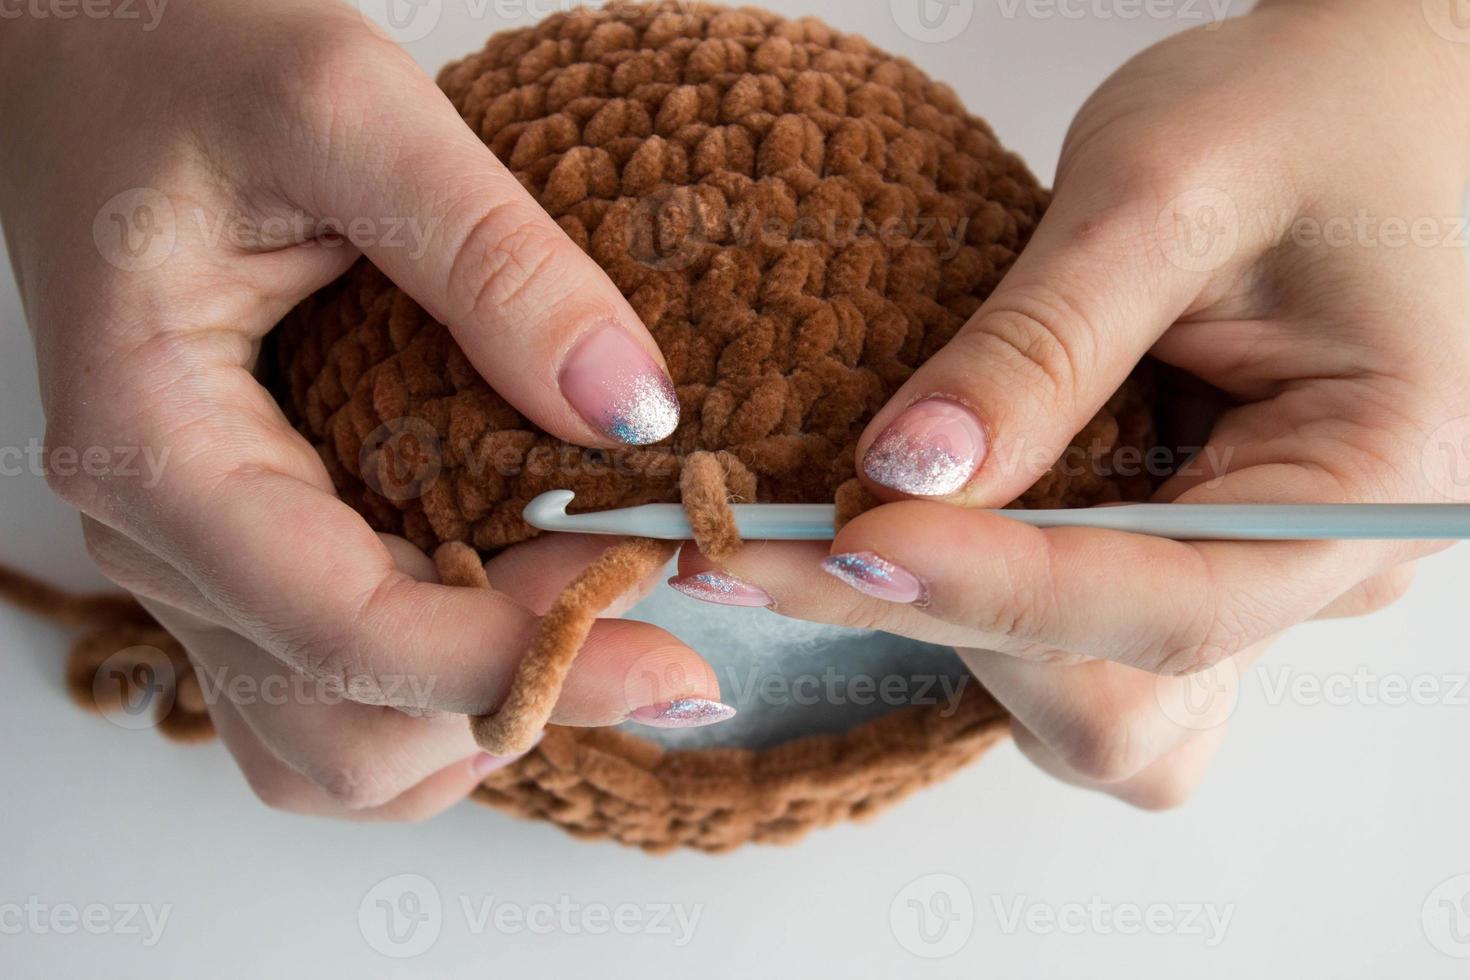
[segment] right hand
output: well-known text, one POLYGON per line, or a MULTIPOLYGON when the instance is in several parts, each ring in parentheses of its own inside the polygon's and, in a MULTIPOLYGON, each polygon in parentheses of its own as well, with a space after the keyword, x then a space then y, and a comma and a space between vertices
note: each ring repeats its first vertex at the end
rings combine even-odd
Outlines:
MULTIPOLYGON (((37 352, 51 463, 98 446, 114 465, 48 466, 55 491, 82 512, 88 547, 107 575, 137 596, 185 645, 211 691, 221 676, 293 682, 299 674, 345 689, 350 701, 211 698, 210 715, 248 779, 265 800, 295 811, 400 818, 429 816, 462 798, 497 761, 478 752, 462 714, 488 714, 501 703, 549 599, 607 543, 574 538, 537 541, 488 565, 496 591, 437 586, 431 560, 403 540, 379 535, 337 497, 322 462, 251 374, 261 339, 291 307, 365 255, 445 325, 495 390, 547 432, 583 446, 615 446, 620 417, 616 385, 641 372, 661 398, 671 393, 656 345, 619 291, 540 208, 407 55, 344 5, 294 0, 199 0, 168 8, 152 31, 131 20, 24 18, 4 23, 0 55, 13 77, 33 80, 0 91, 0 213, 37 352), (313 236, 346 227, 354 245, 313 236), (249 243, 218 229, 260 231, 249 243)), ((592 631, 553 717, 561 725, 617 724, 632 711, 625 678, 650 670, 690 679, 689 696, 719 697, 709 665, 662 630, 632 622, 604 622, 592 631)), ((667 403, 639 436, 649 442, 673 429, 667 403)))

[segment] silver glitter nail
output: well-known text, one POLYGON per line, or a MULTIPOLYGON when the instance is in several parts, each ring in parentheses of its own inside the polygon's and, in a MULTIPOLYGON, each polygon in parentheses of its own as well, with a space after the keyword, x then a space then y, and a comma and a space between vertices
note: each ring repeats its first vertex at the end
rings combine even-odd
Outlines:
POLYGON ((889 431, 879 438, 864 456, 863 469, 870 478, 883 485, 903 492, 921 496, 944 496, 959 490, 970 478, 974 469, 973 460, 958 456, 947 449, 911 439, 907 434, 889 431))
POLYGON ((764 590, 724 573, 713 571, 706 571, 687 577, 670 579, 668 584, 677 591, 695 599, 726 606, 769 607, 774 601, 764 590))
POLYGON ((823 561, 824 568, 850 585, 894 584, 897 567, 879 556, 868 553, 851 553, 832 556, 823 561))
POLYGON ((736 714, 736 709, 723 703, 703 698, 680 698, 658 705, 654 705, 639 709, 631 714, 631 720, 654 727, 671 728, 701 727, 726 720, 736 714))
POLYGON ((626 444, 638 446, 653 444, 667 437, 674 432, 678 425, 680 414, 677 394, 672 384, 666 378, 642 374, 632 378, 621 378, 608 384, 613 403, 604 429, 608 435, 626 444))

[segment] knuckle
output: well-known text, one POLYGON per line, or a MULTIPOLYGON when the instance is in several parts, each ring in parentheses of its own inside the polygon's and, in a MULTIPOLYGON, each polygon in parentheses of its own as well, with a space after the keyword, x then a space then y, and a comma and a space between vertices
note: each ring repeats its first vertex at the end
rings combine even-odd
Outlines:
POLYGON ((1137 787, 1133 787, 1122 797, 1126 802, 1139 809, 1152 812, 1162 812, 1180 808, 1190 801, 1198 790, 1200 773, 1186 764, 1169 762, 1157 765, 1137 787))
MULTIPOLYGON (((472 225, 453 254, 447 291, 456 304, 476 317, 496 315, 502 308, 524 301, 529 294, 544 289, 557 278, 556 271, 561 250, 556 230, 548 227, 519 200, 508 200, 492 207, 472 225)), ((545 298, 538 298, 538 305, 545 305, 545 298)))
POLYGON ((267 85, 274 79, 270 103, 288 106, 310 134, 331 133, 348 122, 360 122, 361 114, 351 108, 360 105, 365 112, 374 92, 381 92, 386 68, 407 57, 395 44, 369 30, 364 20, 345 10, 334 16, 315 7, 309 16, 293 17, 279 28, 280 44, 273 46, 273 70, 260 75, 267 85))
POLYGON ((94 510, 99 497, 97 479, 83 467, 54 465, 59 459, 75 454, 80 442, 71 431, 50 426, 47 431, 43 446, 45 463, 42 467, 43 475, 49 489, 64 502, 77 510, 85 513, 94 510))
POLYGON ((1142 728, 1141 716, 1124 716, 1107 718, 1089 718, 1083 721, 1059 752, 1064 762, 1073 770, 1088 779, 1101 783, 1116 783, 1136 775, 1155 760, 1142 728))
POLYGON ((1039 387, 1042 397, 1064 398, 1074 391, 1085 365, 1091 362, 1090 329, 1080 311, 1056 290, 1029 286, 1018 286, 1006 292, 1006 306, 986 312, 971 329, 963 332, 955 339, 968 348, 973 362, 986 364, 987 370, 1000 370, 1012 376, 1009 380, 1032 389, 1039 387))
POLYGON ((1379 611, 1395 604, 1406 596, 1414 581, 1414 566, 1406 566, 1399 569, 1370 578, 1361 585, 1363 614, 1379 611))
POLYGON ((408 788, 378 765, 353 759, 333 760, 315 768, 310 773, 311 780, 334 803, 348 810, 361 810, 374 808, 390 802, 408 788))
POLYGON ((244 765, 241 770, 248 786, 259 801, 269 809, 293 813, 306 812, 306 802, 301 791, 301 786, 283 773, 272 768, 244 765))
POLYGON ((1138 666, 1157 674, 1175 676, 1194 674, 1209 670, 1239 653, 1251 644, 1255 638, 1268 635, 1273 631, 1266 625, 1269 617, 1262 603, 1245 596, 1237 596, 1229 603, 1203 602, 1194 618, 1164 637, 1162 641, 1144 655, 1138 666))
POLYGON ((1043 538, 1038 537, 1039 547, 1022 552, 1010 552, 1003 556, 1002 587, 994 591, 995 600, 976 604, 974 618, 970 624, 979 634, 1008 639, 1007 652, 1026 655, 1041 650, 1051 650, 1053 645, 1048 639, 1049 625, 1057 621, 1059 614, 1055 554, 1043 538))
POLYGON ((118 586, 139 595, 150 594, 152 582, 144 569, 139 568, 132 555, 120 546, 115 532, 91 521, 85 521, 83 536, 86 553, 103 576, 118 586))

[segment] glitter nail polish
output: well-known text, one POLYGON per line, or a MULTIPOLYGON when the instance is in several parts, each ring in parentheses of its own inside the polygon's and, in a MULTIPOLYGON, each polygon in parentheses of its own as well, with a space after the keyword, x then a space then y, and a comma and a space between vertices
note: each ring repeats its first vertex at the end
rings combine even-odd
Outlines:
POLYGON ((669 586, 689 597, 716 604, 740 607, 769 607, 773 601, 772 597, 762 589, 725 573, 714 571, 706 571, 689 576, 672 578, 667 582, 669 586))
POLYGON ((673 433, 679 423, 679 405, 676 391, 668 376, 619 324, 609 322, 594 329, 573 347, 560 373, 559 382, 562 392, 572 406, 602 433, 625 444, 641 446, 658 442, 673 433))
POLYGON ((945 496, 963 488, 979 467, 986 452, 986 438, 980 422, 968 409, 956 402, 940 398, 931 398, 913 404, 884 430, 863 456, 863 469, 869 478, 887 487, 917 496, 945 496))
POLYGON ((630 714, 629 720, 652 727, 676 729, 708 726, 727 720, 736 714, 735 708, 717 701, 703 698, 692 697, 678 699, 638 709, 630 714))
POLYGON ((857 552, 831 556, 822 562, 822 569, 860 592, 878 599, 905 604, 919 602, 924 592, 921 582, 911 573, 871 552, 857 552))

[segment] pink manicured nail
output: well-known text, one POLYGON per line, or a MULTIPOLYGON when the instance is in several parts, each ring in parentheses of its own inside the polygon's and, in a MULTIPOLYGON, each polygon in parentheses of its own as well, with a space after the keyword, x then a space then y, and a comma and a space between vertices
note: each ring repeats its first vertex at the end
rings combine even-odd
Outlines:
POLYGON ((701 727, 715 724, 727 720, 736 714, 736 708, 717 701, 697 697, 679 699, 638 709, 629 716, 630 720, 652 727, 674 729, 701 727))
POLYGON ((924 590, 919 580, 909 572, 871 552, 859 552, 831 556, 822 562, 822 569, 860 592, 878 599, 904 604, 916 603, 923 596, 924 590))
POLYGON ((499 757, 483 752, 476 756, 471 763, 472 773, 478 777, 484 777, 490 773, 506 767, 522 758, 540 744, 545 732, 539 734, 530 747, 526 751, 516 755, 504 757, 499 757))
POLYGON ((969 481, 984 459, 987 442, 983 428, 973 413, 959 403, 941 398, 931 398, 913 404, 884 430, 864 455, 863 468, 869 478, 887 487, 918 496, 943 496, 957 491, 969 481))
POLYGON ((671 578, 667 585, 688 596, 707 602, 729 606, 746 607, 769 607, 773 602, 772 597, 762 589, 725 573, 708 571, 690 576, 671 578))
POLYGON ((472 763, 473 774, 477 777, 483 777, 516 761, 521 756, 503 757, 498 757, 482 752, 472 763))
POLYGON ((656 362, 616 323, 608 322, 594 329, 573 347, 560 373, 559 383, 564 396, 580 414, 606 435, 628 445, 646 445, 658 442, 673 433, 679 422, 679 403, 673 384, 656 362))

